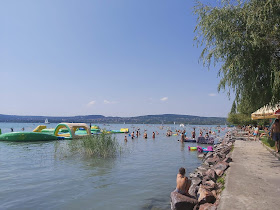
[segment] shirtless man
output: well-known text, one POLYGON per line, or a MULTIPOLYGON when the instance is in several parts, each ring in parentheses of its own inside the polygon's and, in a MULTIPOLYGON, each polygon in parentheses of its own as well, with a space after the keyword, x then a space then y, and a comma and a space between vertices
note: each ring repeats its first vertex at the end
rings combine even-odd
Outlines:
POLYGON ((191 185, 191 180, 188 180, 187 176, 186 178, 185 175, 185 168, 181 168, 180 167, 179 172, 177 175, 177 181, 176 179, 177 185, 175 191, 181 194, 185 195, 190 196, 188 192, 189 189, 191 185))
POLYGON ((153 132, 152 137, 153 138, 155 138, 155 132, 153 132))
POLYGON ((276 119, 273 125, 272 126, 271 130, 272 136, 272 138, 275 142, 276 151, 278 154, 279 150, 280 136, 280 126, 279 119, 276 119))
POLYGON ((133 140, 135 136, 134 135, 134 130, 131 135, 131 137, 133 140))
POLYGON ((185 136, 183 132, 182 131, 181 138, 181 142, 184 142, 185 138, 185 136))

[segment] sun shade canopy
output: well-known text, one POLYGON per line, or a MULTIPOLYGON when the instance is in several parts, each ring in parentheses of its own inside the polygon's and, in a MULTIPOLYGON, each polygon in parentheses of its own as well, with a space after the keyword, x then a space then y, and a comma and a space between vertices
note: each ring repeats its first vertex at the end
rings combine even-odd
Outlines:
POLYGON ((279 103, 275 105, 266 105, 263 107, 259 109, 253 113, 251 115, 251 119, 254 120, 261 119, 278 118, 280 115, 280 103, 279 103))

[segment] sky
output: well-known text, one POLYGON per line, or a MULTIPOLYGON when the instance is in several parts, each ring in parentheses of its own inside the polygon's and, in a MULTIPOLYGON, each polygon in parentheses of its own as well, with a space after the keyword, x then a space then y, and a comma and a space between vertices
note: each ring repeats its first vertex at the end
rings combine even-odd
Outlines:
POLYGON ((0 24, 1 28, 0 39, 0 114, 58 116, 93 115, 117 116, 124 117, 154 114, 180 114, 204 116, 226 117, 232 103, 225 92, 217 92, 217 88, 220 78, 217 77, 218 67, 205 68, 199 59, 202 48, 197 48, 194 38, 195 34, 196 17, 193 13, 194 0, 56 0, 5 0, 0 2, 0 24))

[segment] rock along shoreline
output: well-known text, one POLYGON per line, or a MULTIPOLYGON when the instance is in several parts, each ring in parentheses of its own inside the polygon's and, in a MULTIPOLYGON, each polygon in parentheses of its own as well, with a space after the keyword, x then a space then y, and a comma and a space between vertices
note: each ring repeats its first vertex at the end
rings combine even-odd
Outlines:
POLYGON ((192 183, 189 189, 189 193, 191 197, 180 194, 174 191, 170 194, 171 200, 171 210, 216 210, 219 203, 220 195, 224 187, 224 175, 229 166, 229 163, 232 162, 231 153, 234 145, 234 141, 231 137, 232 131, 229 131, 224 137, 218 144, 214 145, 213 152, 209 152, 205 154, 200 154, 199 157, 204 159, 203 160, 202 164, 196 169, 194 173, 190 173, 190 178, 192 183))

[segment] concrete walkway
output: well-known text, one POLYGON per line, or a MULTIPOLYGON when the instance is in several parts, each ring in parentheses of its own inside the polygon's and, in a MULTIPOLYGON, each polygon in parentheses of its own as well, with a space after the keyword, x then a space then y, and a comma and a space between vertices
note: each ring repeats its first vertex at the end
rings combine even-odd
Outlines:
POLYGON ((230 167, 227 172, 226 179, 225 188, 222 193, 220 203, 217 210, 234 210, 238 209, 243 210, 247 209, 258 210, 280 210, 280 161, 258 142, 252 141, 236 141, 235 144, 232 156, 234 162, 230 163, 230 167))

